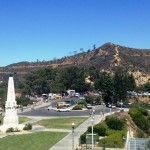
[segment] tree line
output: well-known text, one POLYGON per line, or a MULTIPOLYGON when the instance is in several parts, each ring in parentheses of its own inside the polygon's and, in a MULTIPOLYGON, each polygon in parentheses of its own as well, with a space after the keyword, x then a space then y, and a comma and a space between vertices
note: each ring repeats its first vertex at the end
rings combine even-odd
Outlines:
MULTIPOLYGON (((102 72, 97 69, 98 68, 92 67, 89 68, 72 66, 73 67, 61 68, 46 68, 35 71, 25 74, 25 75, 22 80, 15 85, 16 89, 20 91, 22 95, 40 95, 44 93, 65 93, 67 89, 72 89, 80 93, 87 93, 92 91, 101 92, 104 102, 116 102, 121 100, 125 100, 127 96, 127 91, 132 91, 136 89, 138 89, 137 88, 133 75, 128 73, 127 71, 121 68, 116 69, 116 70, 113 75, 106 72, 102 72), (90 75, 90 80, 95 84, 87 83, 85 82, 85 78, 90 75)), ((6 99, 6 90, 7 92, 6 86, 7 88, 6 84, 2 83, 4 84, 0 84, 0 96, 2 99, 6 99)), ((149 91, 150 84, 146 82, 146 84, 141 86, 142 91, 145 88, 149 91)))

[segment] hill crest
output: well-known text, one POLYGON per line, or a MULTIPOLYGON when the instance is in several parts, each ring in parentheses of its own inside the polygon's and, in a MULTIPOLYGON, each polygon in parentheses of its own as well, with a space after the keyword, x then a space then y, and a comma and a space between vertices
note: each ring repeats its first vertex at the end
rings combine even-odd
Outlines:
POLYGON ((0 68, 0 74, 1 80, 2 80, 4 76, 10 72, 17 72, 18 75, 21 75, 31 71, 43 68, 52 67, 50 68, 61 67, 78 66, 91 67, 93 66, 97 68, 101 71, 106 71, 112 73, 116 68, 117 67, 121 67, 125 68, 131 73, 134 75, 136 80, 137 84, 142 84, 146 82, 150 81, 150 50, 146 49, 140 49, 130 48, 111 43, 109 42, 95 49, 91 50, 89 50, 86 52, 79 53, 72 56, 66 56, 60 59, 52 60, 53 61, 37 62, 22 62, 8 65, 8 66, 0 68))

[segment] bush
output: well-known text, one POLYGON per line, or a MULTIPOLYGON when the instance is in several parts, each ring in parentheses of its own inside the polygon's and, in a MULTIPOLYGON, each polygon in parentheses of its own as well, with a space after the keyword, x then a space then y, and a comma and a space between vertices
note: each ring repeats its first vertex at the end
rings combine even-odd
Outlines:
POLYGON ((80 136, 80 140, 81 144, 86 144, 86 136, 87 132, 86 132, 80 136))
POLYGON ((144 116, 138 114, 134 116, 133 119, 133 120, 138 127, 144 131, 147 132, 147 131, 149 127, 148 122, 144 117, 144 116))
POLYGON ((125 119, 114 117, 109 116, 105 118, 107 119, 105 121, 107 125, 110 129, 118 130, 122 130, 125 124, 125 119))
POLYGON ((11 127, 7 129, 6 132, 6 133, 10 132, 14 132, 14 128, 11 127))
MULTIPOLYGON (((91 136, 91 133, 87 132, 86 132, 80 136, 80 143, 82 144, 86 144, 86 137, 87 139, 86 134, 90 134, 91 136)), ((95 138, 96 142, 99 142, 99 137, 96 133, 96 140, 95 138)), ((89 137, 89 136, 88 135, 88 137, 89 137)), ((89 139, 88 140, 89 142, 89 139)))
POLYGON ((57 109, 60 109, 64 107, 65 106, 57 106, 57 109))
POLYGON ((104 145, 107 147, 112 148, 122 148, 124 147, 125 139, 124 141, 123 137, 126 137, 127 130, 125 128, 122 130, 118 130, 116 133, 116 130, 108 129, 107 128, 107 132, 108 136, 106 137, 105 137, 99 141, 99 145, 100 147, 104 145))
POLYGON ((24 125, 26 126, 22 129, 25 130, 31 130, 32 128, 32 124, 29 123, 24 125))
POLYGON ((144 116, 148 116, 149 113, 148 110, 147 110, 143 108, 138 108, 138 111, 142 113, 144 116))
MULTIPOLYGON (((107 128, 104 124, 100 123, 93 126, 93 132, 99 135, 100 136, 105 136, 106 134, 106 128, 107 128)), ((92 128, 90 125, 87 130, 90 134, 92 132, 92 128)))
POLYGON ((145 119, 147 118, 144 116, 148 116, 148 111, 142 108, 136 108, 138 109, 132 108, 129 110, 129 113, 136 125, 142 130, 147 133, 149 132, 149 121, 145 119))
POLYGON ((83 101, 78 102, 78 105, 81 105, 86 107, 87 103, 85 100, 81 100, 83 101))
POLYGON ((29 104, 33 104, 34 100, 30 100, 29 98, 20 97, 22 98, 16 98, 17 104, 20 105, 27 106, 29 104))
POLYGON ((100 136, 105 136, 106 134, 106 126, 102 124, 97 124, 93 126, 95 127, 93 129, 94 133, 96 133, 100 136))
POLYGON ((88 103, 93 104, 93 103, 95 99, 95 97, 90 95, 91 96, 86 96, 85 99, 86 103, 88 103))
POLYGON ((82 106, 81 105, 77 105, 73 107, 73 110, 82 110, 82 106))

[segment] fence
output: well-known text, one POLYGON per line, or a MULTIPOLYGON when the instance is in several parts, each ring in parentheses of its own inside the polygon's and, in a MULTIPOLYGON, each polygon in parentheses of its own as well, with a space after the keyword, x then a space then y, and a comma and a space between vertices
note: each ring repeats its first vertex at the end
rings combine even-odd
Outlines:
POLYGON ((131 138, 128 140, 128 144, 126 150, 150 150, 150 139, 146 138, 131 138))

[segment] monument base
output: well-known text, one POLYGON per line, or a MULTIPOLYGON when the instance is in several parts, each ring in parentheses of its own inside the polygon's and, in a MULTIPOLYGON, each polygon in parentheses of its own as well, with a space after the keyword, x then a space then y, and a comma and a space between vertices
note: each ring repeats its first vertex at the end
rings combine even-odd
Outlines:
POLYGON ((25 126, 24 124, 20 124, 16 125, 1 125, 0 128, 0 132, 4 132, 5 133, 9 128, 13 128, 14 130, 14 132, 18 132, 22 131, 25 126))

